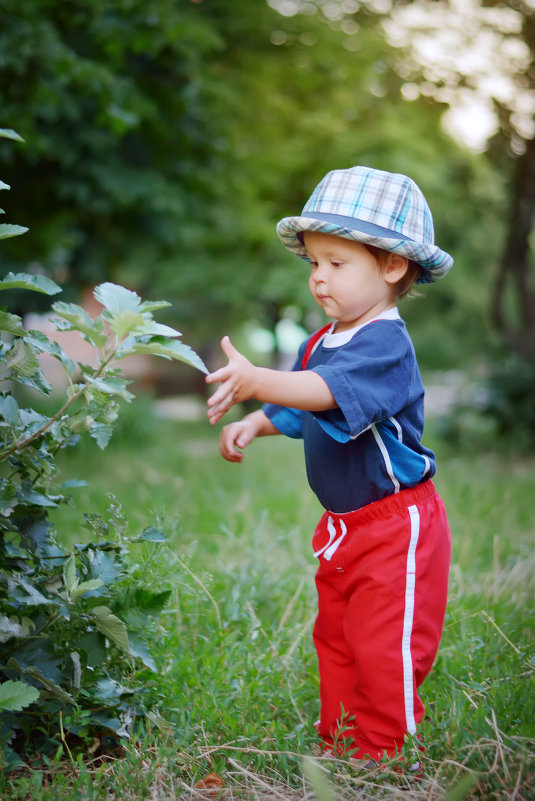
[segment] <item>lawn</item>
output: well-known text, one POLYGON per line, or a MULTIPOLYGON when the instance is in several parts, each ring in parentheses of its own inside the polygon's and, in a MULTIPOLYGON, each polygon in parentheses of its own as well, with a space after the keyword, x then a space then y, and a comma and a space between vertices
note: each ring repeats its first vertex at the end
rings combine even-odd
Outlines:
POLYGON ((88 756, 52 762, 46 772, 38 770, 3 783, 7 798, 43 801, 70 799, 133 799, 214 798, 218 785, 223 798, 317 799, 486 799, 524 801, 535 798, 533 721, 535 717, 533 619, 535 507, 533 503, 535 459, 477 448, 459 451, 430 432, 426 442, 438 452, 439 466, 436 482, 448 509, 453 538, 450 598, 441 651, 421 693, 428 712, 421 732, 426 746, 423 780, 411 784, 388 765, 364 775, 356 774, 346 761, 313 760, 314 722, 318 716, 318 681, 311 632, 315 610, 314 565, 309 542, 320 508, 307 487, 300 444, 281 437, 261 439, 250 447, 243 465, 228 465, 217 453, 217 432, 206 423, 154 420, 147 401, 136 401, 105 452, 87 441, 59 459, 65 478, 87 479, 87 486, 76 490, 74 505, 57 510, 53 518, 64 541, 87 541, 82 512, 106 512, 110 492, 119 499, 133 533, 155 524, 168 535, 167 545, 143 545, 132 557, 143 561, 151 583, 172 589, 172 599, 161 619, 160 635, 153 647, 159 671, 137 670, 145 695, 159 712, 109 760, 92 762, 88 756), (211 773, 216 791, 194 786, 211 773))

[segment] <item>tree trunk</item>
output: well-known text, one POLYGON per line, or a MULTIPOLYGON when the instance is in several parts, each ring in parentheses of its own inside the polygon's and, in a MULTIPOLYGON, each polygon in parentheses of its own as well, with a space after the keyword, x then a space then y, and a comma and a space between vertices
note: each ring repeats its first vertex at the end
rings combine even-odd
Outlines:
POLYGON ((530 241, 535 217, 535 138, 526 142, 526 151, 518 158, 511 188, 510 214, 504 250, 500 262, 493 292, 491 313, 493 322, 509 347, 520 356, 531 361, 535 360, 535 289, 533 255, 530 241))

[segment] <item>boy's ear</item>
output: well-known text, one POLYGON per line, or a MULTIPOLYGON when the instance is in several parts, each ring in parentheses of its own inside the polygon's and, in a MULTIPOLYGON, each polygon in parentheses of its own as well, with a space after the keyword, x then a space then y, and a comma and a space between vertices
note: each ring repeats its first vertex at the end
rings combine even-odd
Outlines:
POLYGON ((391 284, 395 284, 403 278, 407 271, 409 263, 408 258, 396 253, 389 252, 385 263, 383 267, 383 274, 386 281, 391 284))

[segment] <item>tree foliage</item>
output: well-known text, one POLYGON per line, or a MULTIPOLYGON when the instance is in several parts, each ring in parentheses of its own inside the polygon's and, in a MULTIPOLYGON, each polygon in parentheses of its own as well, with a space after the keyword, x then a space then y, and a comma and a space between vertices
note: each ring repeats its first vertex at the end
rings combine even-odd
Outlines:
MULTIPOLYGON (((161 0, 110 3, 88 0, 74 4, 54 0, 22 5, 6 0, 0 10, 0 59, 4 123, 18 125, 29 145, 17 152, 0 151, 9 175, 22 175, 9 206, 21 222, 32 218, 32 236, 14 243, 5 253, 16 271, 37 258, 48 275, 77 286, 111 279, 154 297, 159 291, 171 298, 181 320, 200 338, 214 337, 213 320, 221 327, 252 317, 271 325, 288 303, 307 309, 308 300, 301 266, 278 243, 273 230, 277 218, 299 210, 319 179, 330 169, 361 163, 411 174, 422 185, 435 214, 438 241, 456 255, 484 262, 498 231, 492 216, 480 237, 463 237, 459 220, 468 228, 478 212, 466 198, 468 188, 476 197, 490 183, 487 165, 459 149, 440 129, 441 107, 427 97, 411 103, 401 97, 402 79, 395 69, 398 53, 387 44, 374 3, 344 4, 348 11, 333 15, 330 4, 294 4, 296 13, 283 15, 265 2, 211 0, 179 4, 161 0)), ((467 300, 467 291, 450 284, 429 305, 430 317, 467 300)), ((499 185, 490 199, 496 210, 500 203, 499 185)))
POLYGON ((535 358, 535 256, 533 246, 535 204, 535 7, 526 0, 484 0, 463 4, 450 0, 419 0, 411 3, 400 2, 388 27, 391 39, 406 50, 401 71, 408 81, 413 81, 428 94, 434 95, 455 108, 461 104, 479 111, 473 117, 475 123, 487 122, 489 142, 480 142, 507 181, 506 203, 503 212, 505 226, 499 254, 493 256, 493 286, 490 306, 492 322, 508 347, 525 360, 533 362, 535 358))

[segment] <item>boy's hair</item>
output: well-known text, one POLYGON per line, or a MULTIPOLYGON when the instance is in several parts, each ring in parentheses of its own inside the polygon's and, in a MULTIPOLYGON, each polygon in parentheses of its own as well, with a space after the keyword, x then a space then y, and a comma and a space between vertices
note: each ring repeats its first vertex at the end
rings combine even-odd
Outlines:
MULTIPOLYGON (((408 260, 408 267, 403 277, 397 282, 392 285, 393 292, 397 298, 401 298, 407 295, 421 276, 421 268, 414 260, 408 260)), ((363 243, 365 248, 375 257, 379 265, 380 269, 382 269, 389 252, 374 245, 363 243)))

